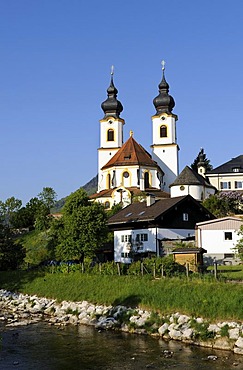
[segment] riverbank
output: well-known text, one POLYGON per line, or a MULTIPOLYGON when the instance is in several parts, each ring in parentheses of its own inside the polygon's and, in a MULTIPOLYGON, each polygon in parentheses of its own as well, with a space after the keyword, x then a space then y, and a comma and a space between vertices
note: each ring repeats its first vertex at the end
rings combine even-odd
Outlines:
POLYGON ((139 307, 146 310, 168 314, 172 312, 179 312, 192 317, 205 317, 209 322, 220 321, 230 321, 243 322, 243 313, 242 306, 239 299, 243 294, 243 284, 228 283, 216 280, 213 275, 201 275, 193 274, 188 279, 185 277, 175 277, 155 278, 150 275, 140 276, 120 276, 109 274, 91 274, 78 271, 70 273, 50 273, 47 270, 39 270, 21 271, 12 271, 0 272, 0 288, 15 292, 20 292, 25 294, 56 299, 58 302, 65 301, 86 301, 108 306, 115 306, 119 305, 129 307, 139 307))
POLYGON ((26 325, 43 320, 52 325, 64 326, 69 325, 90 325, 95 326, 97 330, 106 330, 110 329, 139 334, 147 334, 163 338, 168 340, 172 339, 186 343, 214 349, 229 350, 237 354, 243 354, 243 324, 232 321, 226 321, 211 323, 200 317, 194 317, 176 313, 164 315, 151 311, 128 307, 121 305, 114 306, 96 305, 86 301, 79 302, 63 301, 59 303, 55 299, 50 299, 18 293, 13 293, 3 289, 0 292, 0 307, 1 315, 0 319, 7 327, 16 327, 20 325, 26 325))

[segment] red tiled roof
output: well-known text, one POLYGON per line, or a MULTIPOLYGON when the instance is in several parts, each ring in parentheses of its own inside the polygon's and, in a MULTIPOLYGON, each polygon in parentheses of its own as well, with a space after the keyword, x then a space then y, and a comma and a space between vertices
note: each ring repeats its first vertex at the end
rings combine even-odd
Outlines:
POLYGON ((130 136, 130 137, 123 145, 113 157, 109 160, 107 164, 102 167, 102 170, 110 167, 117 166, 141 165, 156 167, 158 167, 158 164, 152 159, 150 154, 139 144, 138 144, 132 136, 130 136))

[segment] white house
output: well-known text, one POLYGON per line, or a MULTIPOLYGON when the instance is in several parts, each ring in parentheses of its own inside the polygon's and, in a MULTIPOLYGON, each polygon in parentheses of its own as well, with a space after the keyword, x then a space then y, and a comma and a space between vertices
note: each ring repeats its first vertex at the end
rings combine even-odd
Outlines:
POLYGON ((235 260, 236 254, 234 249, 240 237, 238 234, 239 229, 243 223, 243 218, 231 217, 227 217, 196 223, 196 241, 197 247, 206 249, 208 251, 204 255, 205 263, 211 264, 215 260, 219 263, 229 263, 233 264, 235 260))
POLYGON ((117 262, 130 263, 134 260, 151 255, 163 256, 166 252, 165 244, 169 241, 175 243, 182 240, 191 240, 195 235, 195 226, 197 222, 210 219, 214 217, 197 201, 189 195, 185 196, 165 199, 156 199, 148 195, 146 201, 133 203, 123 209, 116 214, 109 218, 108 223, 109 228, 114 231, 114 260, 117 262))
POLYGON ((238 191, 243 192, 243 155, 240 155, 234 158, 229 161, 215 168, 206 174, 211 184, 216 187, 220 191, 238 191))

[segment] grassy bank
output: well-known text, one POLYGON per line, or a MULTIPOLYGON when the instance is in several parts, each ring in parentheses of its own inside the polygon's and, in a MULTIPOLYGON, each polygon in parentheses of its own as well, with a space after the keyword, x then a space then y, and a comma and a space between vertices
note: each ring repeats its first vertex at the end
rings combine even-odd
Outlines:
POLYGON ((65 300, 78 301, 86 300, 95 303, 113 305, 122 304, 128 306, 139 306, 147 309, 160 311, 164 313, 170 313, 178 311, 189 315, 200 316, 213 320, 243 320, 243 312, 242 308, 243 298, 243 286, 240 284, 217 282, 197 279, 191 280, 176 278, 167 278, 154 280, 150 277, 124 276, 102 276, 83 274, 79 272, 67 274, 52 274, 35 271, 17 271, 13 272, 0 272, 0 288, 12 291, 17 291, 32 295, 45 296, 49 298, 55 298, 59 301, 65 300))

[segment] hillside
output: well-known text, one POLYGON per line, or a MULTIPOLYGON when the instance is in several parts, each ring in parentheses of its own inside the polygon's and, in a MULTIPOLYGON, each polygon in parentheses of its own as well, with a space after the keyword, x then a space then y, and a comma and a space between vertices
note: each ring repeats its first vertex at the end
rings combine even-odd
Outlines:
MULTIPOLYGON (((88 182, 83 186, 82 187, 87 193, 89 195, 93 194, 97 192, 98 184, 98 175, 97 175, 94 177, 88 182)), ((52 213, 55 213, 60 212, 65 203, 65 201, 67 197, 63 197, 65 198, 62 198, 55 203, 55 205, 52 210, 52 213)))

